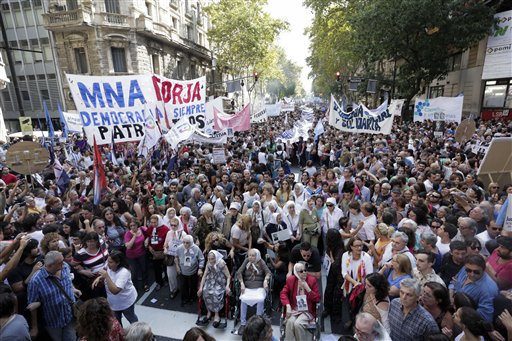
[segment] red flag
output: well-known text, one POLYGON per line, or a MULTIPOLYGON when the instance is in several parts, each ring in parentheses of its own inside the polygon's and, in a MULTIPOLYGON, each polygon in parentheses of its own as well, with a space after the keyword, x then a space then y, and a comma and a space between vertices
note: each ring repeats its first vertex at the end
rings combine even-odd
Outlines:
POLYGON ((107 187, 107 181, 103 163, 102 158, 94 136, 94 153, 93 157, 94 165, 94 205, 100 205, 102 191, 107 187))
POLYGON ((235 131, 246 131, 250 129, 250 115, 251 117, 250 108, 250 102, 240 112, 233 115, 228 115, 219 111, 215 106, 214 109, 214 131, 220 131, 226 128, 231 128, 235 131))

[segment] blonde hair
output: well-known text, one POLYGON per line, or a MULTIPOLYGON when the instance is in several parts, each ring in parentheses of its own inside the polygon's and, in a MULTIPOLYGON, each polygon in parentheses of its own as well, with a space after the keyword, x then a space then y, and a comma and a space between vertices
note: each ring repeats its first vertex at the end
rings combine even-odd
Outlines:
POLYGON ((246 214, 242 214, 238 219, 236 223, 237 226, 241 229, 245 231, 247 231, 249 230, 252 223, 252 217, 246 214))

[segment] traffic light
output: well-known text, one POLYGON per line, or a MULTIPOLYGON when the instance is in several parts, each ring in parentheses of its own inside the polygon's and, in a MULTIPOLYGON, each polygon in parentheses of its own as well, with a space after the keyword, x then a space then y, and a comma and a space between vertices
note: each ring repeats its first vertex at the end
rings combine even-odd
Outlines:
POLYGON ((340 79, 341 75, 340 71, 336 71, 336 81, 339 82, 340 82, 340 79))
POLYGON ((257 82, 258 81, 258 77, 259 77, 257 72, 255 72, 253 73, 254 81, 257 82))

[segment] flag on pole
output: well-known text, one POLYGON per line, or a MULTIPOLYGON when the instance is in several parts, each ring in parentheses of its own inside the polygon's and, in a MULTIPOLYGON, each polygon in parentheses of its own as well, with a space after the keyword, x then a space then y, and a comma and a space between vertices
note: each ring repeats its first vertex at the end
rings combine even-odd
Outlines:
POLYGON ((58 103, 58 109, 61 123, 62 131, 62 137, 67 138, 68 136, 68 132, 67 123, 64 117, 64 115, 61 108, 60 103, 58 103))
POLYGON ((59 189, 61 196, 65 193, 70 182, 70 178, 57 157, 55 155, 54 148, 50 145, 49 149, 50 157, 50 164, 53 166, 56 184, 59 189))
POLYGON ((111 155, 111 160, 114 166, 119 166, 119 164, 117 160, 115 144, 114 138, 114 134, 112 134, 111 149, 110 153, 111 155))
POLYGON ((94 205, 98 206, 100 204, 102 191, 107 187, 107 181, 99 148, 94 137, 94 142, 93 146, 94 148, 93 152, 94 170, 94 205))
POLYGON ((51 145, 54 146, 54 141, 55 133, 53 125, 51 119, 50 115, 47 108, 46 101, 43 101, 43 104, 45 116, 46 122, 47 120, 48 132, 49 136, 51 145))
POLYGON ((147 106, 144 111, 144 117, 145 121, 144 130, 144 137, 140 142, 138 146, 138 154, 144 156, 146 159, 150 149, 157 145, 160 138, 162 134, 158 125, 153 115, 152 111, 147 109, 147 106))

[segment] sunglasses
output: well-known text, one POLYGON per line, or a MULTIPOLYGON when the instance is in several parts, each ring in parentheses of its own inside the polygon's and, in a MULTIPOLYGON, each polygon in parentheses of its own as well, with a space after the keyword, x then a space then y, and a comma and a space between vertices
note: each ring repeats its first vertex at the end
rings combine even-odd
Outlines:
POLYGON ((483 272, 480 270, 474 270, 467 268, 465 268, 465 269, 468 274, 471 273, 476 274, 474 275, 479 275, 483 272))
POLYGON ((474 245, 476 246, 471 246, 469 247, 473 250, 477 250, 475 249, 481 250, 481 248, 482 247, 478 246, 474 245))
POLYGON ((170 224, 171 227, 176 227, 179 225, 177 224, 170 224))
POLYGON ((303 273, 307 272, 305 271, 307 270, 298 270, 297 272, 302 274, 303 273))
POLYGON ((329 207, 333 207, 335 205, 331 204, 328 204, 325 206, 329 207))

